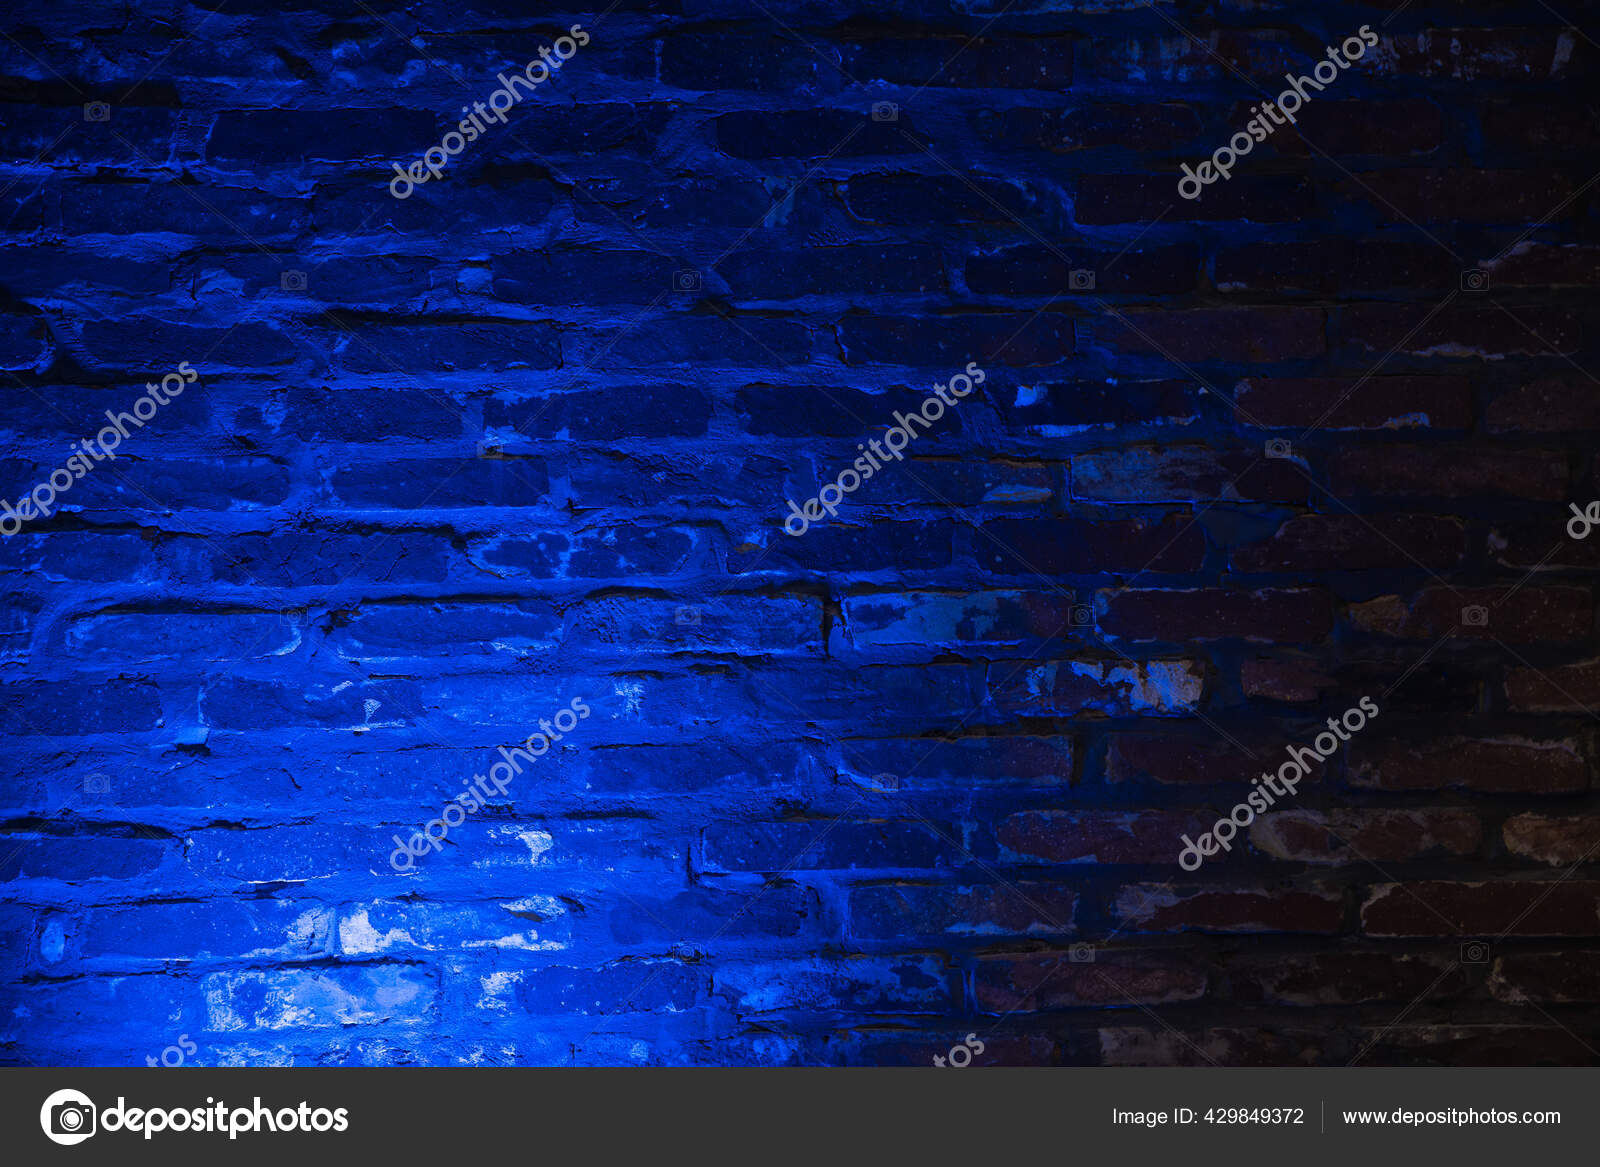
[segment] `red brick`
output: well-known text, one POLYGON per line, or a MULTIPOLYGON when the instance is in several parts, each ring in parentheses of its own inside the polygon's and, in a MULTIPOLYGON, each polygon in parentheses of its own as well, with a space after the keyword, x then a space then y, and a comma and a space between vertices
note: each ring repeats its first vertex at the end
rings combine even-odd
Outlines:
POLYGON ((1146 589, 1099 592, 1100 631, 1125 640, 1179 642, 1236 639, 1258 642, 1306 643, 1325 640, 1333 625, 1332 600, 1328 593, 1317 589, 1262 589, 1254 592, 1210 588, 1179 590, 1146 589))
POLYGON ((1433 855, 1460 857, 1474 854, 1484 834, 1481 822, 1471 811, 1441 808, 1433 809, 1377 810, 1353 809, 1328 812, 1302 810, 1274 811, 1256 819, 1249 830, 1252 845, 1275 858, 1319 864, 1406 861, 1433 855))
POLYGON ((1585 330, 1582 320, 1568 311, 1542 306, 1512 305, 1509 313, 1494 307, 1479 307, 1466 293, 1430 318, 1434 305, 1388 304, 1353 305, 1338 312, 1329 330, 1335 341, 1381 357, 1394 353, 1416 356, 1499 360, 1509 355, 1545 357, 1578 353, 1585 330))
MULTIPOLYGON (((1167 734, 1116 734, 1108 742, 1105 773, 1108 782, 1153 781, 1164 784, 1185 784, 1202 785, 1232 783, 1245 784, 1258 775, 1259 764, 1236 746, 1214 734, 1200 738, 1167 734)), ((1268 743, 1256 742, 1251 746, 1259 755, 1280 747, 1281 738, 1268 743)), ((1307 782, 1317 782, 1317 775, 1312 775, 1307 782)))
POLYGON ((1052 577, 1107 572, 1193 572, 1203 564, 1206 542, 1203 528, 1185 516, 1173 515, 1154 519, 1056 519, 1000 518, 985 523, 974 538, 974 552, 980 566, 992 573, 1034 576, 1040 572, 1052 577))
POLYGON ((1559 666, 1514 668, 1508 671, 1505 684, 1507 702, 1512 709, 1523 712, 1558 712, 1591 713, 1594 706, 1600 705, 1600 658, 1559 666))
POLYGON ((1490 102, 1483 115, 1483 134, 1486 145, 1517 157, 1527 156, 1545 159, 1554 154, 1588 153, 1600 148, 1600 119, 1596 119, 1594 105, 1576 102, 1556 103, 1519 100, 1513 103, 1490 102))
POLYGON ((1569 286, 1591 288, 1600 282, 1600 247, 1576 244, 1554 245, 1524 241, 1516 245, 1510 252, 1487 264, 1491 288, 1514 286, 1544 287, 1569 286))
POLYGON ((1301 243, 1252 243, 1219 252, 1215 262, 1215 281, 1218 291, 1294 291, 1332 293, 1375 292, 1396 289, 1448 289, 1459 273, 1441 263, 1436 244, 1340 239, 1301 243))
POLYGON ((976 966, 973 983, 975 1004, 980 1012, 1001 1014, 1081 1007, 1126 1008, 1194 1000, 1204 995, 1208 983, 1204 970, 1180 957, 1140 951, 1116 951, 1098 948, 1092 961, 1071 961, 1069 953, 983 958, 976 966))
POLYGON ((973 127, 981 140, 1001 146, 1062 152, 1105 146, 1120 146, 1133 139, 1148 149, 1169 149, 1197 139, 1202 127, 1198 115, 1188 106, 1178 103, 1135 103, 1091 102, 1065 109, 1012 108, 999 111, 979 110, 973 116, 973 127))
POLYGON ((1514 881, 1503 879, 1492 882, 1421 881, 1407 884, 1375 885, 1361 912, 1363 928, 1371 936, 1432 936, 1497 937, 1503 933, 1518 936, 1600 936, 1600 882, 1574 880, 1514 881))
POLYGON ((1160 218, 1167 222, 1248 220, 1254 223, 1301 221, 1315 212, 1316 189, 1302 176, 1282 174, 1237 173, 1229 182, 1207 188, 1201 198, 1190 201, 1177 195, 1177 184, 1181 175, 1174 166, 1170 172, 1156 175, 1128 174, 1084 174, 1077 177, 1073 205, 1074 220, 1085 227, 1147 222, 1160 218))
POLYGON ((1402 168, 1357 174, 1338 183, 1345 196, 1379 218, 1394 222, 1409 220, 1416 222, 1527 223, 1548 219, 1555 223, 1573 214, 1573 205, 1560 206, 1572 194, 1572 184, 1563 172, 1549 169, 1503 170, 1402 168))
POLYGON ((1492 526, 1487 537, 1487 547, 1494 562, 1519 571, 1553 571, 1565 568, 1600 568, 1600 538, 1573 539, 1564 527, 1572 517, 1571 511, 1553 509, 1550 521, 1521 520, 1492 526))
POLYGON ((1466 377, 1380 376, 1364 380, 1360 377, 1287 379, 1257 378, 1241 380, 1234 389, 1242 423, 1269 428, 1339 430, 1417 429, 1450 430, 1470 428, 1472 420, 1472 388, 1466 377))
POLYGON ((1115 351, 1155 354, 1187 362, 1272 362, 1321 356, 1325 351, 1324 316, 1320 308, 1275 306, 1271 307, 1114 311, 1096 327, 1097 342, 1115 351))
POLYGON ((1567 867, 1583 862, 1593 862, 1600 858, 1600 816, 1591 815, 1569 816, 1554 816, 1526 813, 1509 818, 1503 826, 1503 836, 1508 852, 1516 856, 1555 866, 1567 867))
POLYGON ((1205 1066, 1248 1067, 1324 1064, 1330 1059, 1328 1028, 1297 1028, 1275 1024, 1269 1030, 1240 1027, 1209 1027, 1199 1030, 1180 1031, 1164 1020, 1162 1026, 1138 1027, 1101 1027, 1098 1032, 1101 1065, 1111 1066, 1205 1066))
POLYGON ((1491 794, 1561 794, 1585 791, 1589 785, 1587 765, 1576 741, 1515 738, 1473 740, 1458 738, 1411 744, 1400 742, 1369 742, 1352 754, 1348 780, 1353 787, 1400 791, 1458 789, 1491 794))
POLYGON ((1600 953, 1592 951, 1570 951, 1554 953, 1509 953, 1495 958, 1489 984, 1490 991, 1499 1000, 1517 1003, 1531 1000, 1565 1004, 1600 1004, 1600 953))
POLYGON ((1487 407, 1486 424, 1489 431, 1496 434, 1547 433, 1567 434, 1576 431, 1600 431, 1600 383, 1574 370, 1542 377, 1494 398, 1487 407))
POLYGON ((1411 1002, 1426 992, 1430 1000, 1445 1000, 1462 995, 1470 982, 1461 968, 1452 969, 1450 958, 1373 952, 1323 952, 1306 954, 1280 953, 1246 956, 1228 964, 1228 974, 1240 1003, 1266 1003, 1296 1006, 1339 1006, 1383 1002, 1411 1002))
POLYGON ((1205 887, 1172 889, 1169 885, 1142 884, 1122 887, 1113 906, 1116 920, 1127 929, 1138 932, 1285 933, 1337 933, 1343 925, 1344 897, 1337 889, 1323 888, 1205 887))
POLYGON ((1348 616, 1353 627, 1378 635, 1409 639, 1437 639, 1454 627, 1456 638, 1508 642, 1575 641, 1589 637, 1592 625, 1592 597, 1585 588, 1551 586, 1540 588, 1529 586, 1513 592, 1508 588, 1480 589, 1429 588, 1408 601, 1392 595, 1349 606, 1348 616), (1467 625, 1463 611, 1470 606, 1488 609, 1487 624, 1467 625))
POLYGON ((1561 450, 1475 450, 1452 444, 1449 448, 1389 444, 1342 450, 1333 455, 1329 467, 1329 490, 1342 500, 1357 496, 1416 496, 1446 498, 1483 497, 1557 501, 1567 496, 1567 455, 1561 450))
POLYGON ((1289 703, 1305 703, 1314 701, 1337 683, 1318 664, 1304 660, 1255 658, 1242 661, 1240 667, 1241 690, 1248 696, 1289 703))
MULTIPOLYGON (((1398 156, 1429 153, 1443 144, 1444 121, 1438 105, 1418 98, 1378 101, 1342 100, 1317 100, 1296 114, 1295 132, 1275 136, 1269 141, 1278 154, 1288 157, 1308 157, 1330 155, 1343 162, 1352 155, 1398 156)), ((1243 125, 1252 117, 1249 104, 1235 106, 1234 124, 1243 125)))
POLYGON ((1020 859, 1069 864, 1174 864, 1182 847, 1181 836, 1206 831, 1216 819, 1195 811, 1039 811, 1014 814, 1000 822, 995 838, 1006 852, 1020 859))
POLYGON ((1459 520, 1429 515, 1396 514, 1363 516, 1337 515, 1307 515, 1286 521, 1270 539, 1235 548, 1230 555, 1230 566, 1241 572, 1297 571, 1306 572, 1415 568, 1418 563, 1430 570, 1441 570, 1458 563, 1465 551, 1465 532, 1459 520))

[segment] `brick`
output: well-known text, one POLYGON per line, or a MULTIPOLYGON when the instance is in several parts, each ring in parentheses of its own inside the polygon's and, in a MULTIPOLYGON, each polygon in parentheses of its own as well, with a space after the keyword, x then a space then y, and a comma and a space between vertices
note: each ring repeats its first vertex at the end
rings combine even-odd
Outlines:
POLYGON ((1514 816, 1506 821, 1502 830, 1507 851, 1518 857, 1550 865, 1566 867, 1593 860, 1600 849, 1600 820, 1592 816, 1568 816, 1562 817, 1527 813, 1514 816))
POLYGON ((898 85, 992 89, 1034 89, 1057 90, 1072 84, 1074 40, 1067 37, 963 37, 881 38, 847 43, 842 47, 843 68, 860 82, 884 81, 898 85))
POLYGON ((1119 924, 1134 932, 1202 932, 1232 934, 1271 933, 1310 933, 1333 934, 1341 929, 1345 912, 1343 897, 1336 889, 1198 888, 1148 884, 1121 887, 1113 908, 1119 924))
POLYGON ((1565 433, 1600 429, 1600 387, 1583 375, 1575 373, 1557 373, 1549 376, 1539 377, 1493 398, 1486 412, 1486 426, 1492 434, 1536 433, 1565 433))
POLYGON ((1382 952, 1343 952, 1335 953, 1295 954, 1274 953, 1269 957, 1245 957, 1229 964, 1229 973, 1242 1000, 1296 1006, 1343 1006, 1384 1002, 1407 1003, 1422 997, 1446 1001, 1458 998, 1467 990, 1468 980, 1464 967, 1451 968, 1447 959, 1417 955, 1401 955, 1382 952))
POLYGON ((1006 886, 957 887, 901 884, 855 888, 848 896, 852 935, 865 940, 900 940, 913 937, 942 937, 993 942, 987 938, 1002 935, 1070 935, 1077 897, 1073 892, 1045 883, 1024 883, 1006 886))
POLYGON ((783 111, 744 110, 718 116, 713 123, 717 147, 730 157, 744 159, 783 157, 811 158, 831 154, 842 157, 881 155, 920 154, 928 140, 904 109, 896 121, 872 121, 867 110, 814 109, 783 111))
POLYGON ((1073 248, 1069 251, 1024 245, 993 253, 976 253, 966 261, 965 276, 968 289, 979 295, 1026 296, 1073 292, 1081 296, 1091 293, 1075 289, 1072 279, 1074 271, 1093 271, 1095 278, 1094 290, 1099 293, 1129 293, 1147 295, 1180 294, 1195 288, 1199 266, 1199 253, 1191 248, 1152 248, 1119 254, 1073 248))
POLYGON ((1195 661, 1153 661, 1130 664, 1119 661, 1061 660, 1018 669, 1005 664, 990 665, 990 697, 1001 712, 1031 716, 1062 716, 1094 711, 1110 714, 1145 712, 1170 716, 1197 708, 1204 690, 1204 667, 1195 661))
POLYGON ((1242 421, 1265 428, 1348 430, 1408 429, 1459 430, 1470 428, 1473 414, 1471 386, 1465 378, 1382 376, 1366 379, 1316 378, 1252 378, 1239 381, 1234 394, 1242 421))
POLYGON ((1201 998, 1209 982, 1205 971, 1189 961, 1151 952, 1110 953, 1101 950, 1093 961, 1072 961, 1068 953, 990 957, 979 960, 974 979, 975 1006, 983 1013, 1000 1014, 1087 1007, 1120 1008, 1177 1003, 1201 998))
POLYGON ((1436 856, 1459 858, 1476 853, 1484 832, 1478 817, 1469 811, 1445 809, 1351 810, 1329 813, 1295 810, 1275 811, 1257 818, 1250 828, 1250 841, 1255 848, 1278 859, 1320 864, 1349 864, 1367 862, 1401 862, 1436 856))
POLYGON ((1600 884, 1581 880, 1531 882, 1502 880, 1494 883, 1430 881, 1401 884, 1376 884, 1361 910, 1362 926, 1369 935, 1378 936, 1576 936, 1592 937, 1600 927, 1600 884))
POLYGON ((1490 990, 1496 999, 1519 1004, 1530 1000, 1561 1004, 1591 1004, 1600 1001, 1600 955, 1586 950, 1554 953, 1511 953, 1496 957, 1489 983, 1490 990))
POLYGON ((978 176, 963 180, 941 174, 894 173, 862 176, 848 181, 841 194, 850 214, 861 220, 899 226, 957 223, 1006 223, 1035 215, 1040 209, 1039 195, 1028 187, 1009 181, 978 176))
POLYGON ((1337 515, 1307 515, 1286 520, 1269 539, 1241 545, 1230 552, 1230 565, 1240 572, 1299 572, 1379 570, 1388 568, 1442 570, 1456 564, 1465 553, 1465 534, 1460 520, 1423 514, 1337 515))
POLYGON ((1158 520, 996 519, 984 524, 976 544, 979 563, 992 573, 1010 575, 1061 575, 1119 571, 1167 573, 1197 571, 1205 554, 1205 535, 1198 526, 1174 516, 1158 520))
POLYGON ((1364 741, 1361 749, 1352 754, 1348 780, 1355 787, 1398 791, 1460 789, 1480 793, 1503 794, 1558 794, 1585 791, 1589 785, 1587 762, 1576 741, 1555 739, 1543 740, 1511 737, 1500 739, 1443 738, 1424 743, 1364 741))
POLYGON ((1110 430, 1125 426, 1190 426, 1200 416, 1200 389, 1177 381, 1134 381, 1114 379, 1112 384, 1098 385, 1085 383, 1028 385, 1006 394, 997 387, 989 394, 1001 416, 1011 428, 1042 437, 1057 437, 1095 429, 1110 430))
POLYGON ((1073 497, 1112 502, 1169 502, 1194 500, 1265 501, 1306 503, 1311 485, 1305 475, 1285 460, 1265 460, 1256 452, 1216 450, 1202 447, 1176 446, 1150 449, 1138 448, 1074 455, 1070 461, 1073 497))
POLYGON ((1245 309, 1239 308, 1192 309, 1185 311, 1148 311, 1112 312, 1112 320, 1096 330, 1097 340, 1114 350, 1130 353, 1151 353, 1187 362, 1265 363, 1320 356, 1325 350, 1323 312, 1316 308, 1270 307, 1245 309))
POLYGON ((1336 684, 1334 679, 1315 663, 1307 660, 1265 659, 1257 658, 1242 661, 1240 665, 1240 686, 1246 696, 1290 703, 1305 703, 1315 701, 1336 684))
POLYGON ((1502 641, 1526 642, 1578 640, 1588 634, 1592 625, 1592 598, 1586 588, 1528 587, 1509 595, 1500 589, 1429 588, 1408 601, 1396 596, 1385 596, 1349 607, 1348 617, 1354 627, 1377 635, 1409 639, 1437 638, 1448 632, 1465 639, 1496 639, 1502 641), (1474 625, 1467 608, 1487 609, 1487 622, 1474 625))
POLYGON ((709 870, 785 872, 792 870, 925 869, 955 864, 960 856, 947 839, 921 822, 851 822, 739 823, 719 824, 706 828, 704 845, 709 870))
POLYGON ((1560 309, 1519 305, 1508 313, 1497 309, 1472 307, 1474 301, 1458 299, 1429 319, 1430 308, 1397 304, 1353 305, 1337 312, 1329 333, 1336 344, 1347 344, 1358 350, 1382 357, 1395 352, 1412 356, 1481 359, 1485 357, 1570 355, 1580 350, 1583 325, 1575 315, 1560 309))
POLYGON ((1289 175, 1238 175, 1226 185, 1208 187, 1200 199, 1190 202, 1181 198, 1176 190, 1182 173, 1174 166, 1169 173, 1154 175, 1116 174, 1085 174, 1077 179, 1073 209, 1078 224, 1094 227, 1146 222, 1168 213, 1175 220, 1210 221, 1290 222, 1303 220, 1316 212, 1316 191, 1305 178, 1289 175))
POLYGON ((986 369, 997 365, 1015 368, 1046 366, 1061 363, 1074 352, 1073 320, 1058 313, 913 318, 847 315, 836 328, 845 363, 851 366, 886 364, 959 371, 971 361, 986 369))
POLYGON ((1215 281, 1219 292, 1281 292, 1354 293, 1422 289, 1443 293, 1455 286, 1460 274, 1456 267, 1447 265, 1437 246, 1427 241, 1411 244, 1389 241, 1353 241, 1344 239, 1305 243, 1251 243, 1218 252, 1215 263, 1215 281))
POLYGON ((1326 638, 1333 626, 1332 598, 1318 590, 1264 589, 1251 592, 1216 589, 1171 590, 1131 589, 1101 593, 1099 629, 1112 636, 1136 642, 1164 641, 1176 643, 1237 638, 1253 642, 1315 643, 1326 638))
POLYGON ((1109 739, 1105 764, 1105 775, 1108 782, 1134 782, 1151 781, 1169 785, 1247 783, 1254 775, 1255 766, 1247 754, 1219 736, 1185 737, 1172 733, 1153 732, 1142 734, 1116 734, 1109 739))
POLYGON ((1182 847, 1181 835, 1201 833, 1211 825, 1198 813, 1176 811, 1132 811, 1052 812, 1029 812, 1008 817, 997 827, 996 838, 1005 851, 1017 859, 1070 864, 1161 864, 1173 862, 1182 847))
POLYGON ((1092 102, 1065 109, 1018 107, 999 110, 977 110, 971 119, 975 132, 983 141, 1005 147, 1065 152, 1102 147, 1114 147, 1131 140, 1141 141, 1150 149, 1170 149, 1193 141, 1201 131, 1200 119, 1190 107, 1177 103, 1136 103, 1092 102))
POLYGON ((1509 669, 1505 677, 1505 693, 1509 708, 1529 712, 1589 712, 1593 706, 1600 703, 1600 658, 1570 664, 1537 668, 1529 666, 1509 669))
POLYGON ((1340 499, 1358 496, 1466 498, 1470 497, 1519 498, 1554 502, 1566 496, 1568 474, 1565 453, 1554 450, 1473 450, 1455 446, 1449 450, 1407 445, 1386 445, 1381 447, 1341 450, 1332 457, 1329 467, 1329 487, 1340 499))

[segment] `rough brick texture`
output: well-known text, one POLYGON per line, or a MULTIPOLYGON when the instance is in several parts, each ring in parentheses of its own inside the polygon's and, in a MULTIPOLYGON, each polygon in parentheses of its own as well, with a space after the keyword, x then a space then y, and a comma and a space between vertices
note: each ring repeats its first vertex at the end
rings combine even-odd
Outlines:
POLYGON ((630 0, 591 13, 469 0, 9 5, 1 45, 0 495, 13 504, 182 361, 198 379, 1 545, 0 681, 0 1063, 140 1065, 187 1037, 199 1065, 924 1065, 976 1030, 993 1065, 1590 1063, 1600 1035, 1600 797, 1593 782, 1600 676, 1593 589, 1600 539, 1569 534, 1569 506, 1600 498, 1599 141, 1593 98, 1595 3, 1354 5, 923 0, 907 5, 630 0), (1275 93, 1365 23, 1381 43, 1195 201, 1176 185, 1275 93), (970 360, 987 376, 839 509, 796 538, 784 518, 970 360), (1382 710, 1197 871, 1180 867, 1181 849, 1364 696, 1382 710), (403 873, 390 852, 575 697, 592 713, 403 873), (575 23, 590 42, 405 199, 393 178, 575 23))

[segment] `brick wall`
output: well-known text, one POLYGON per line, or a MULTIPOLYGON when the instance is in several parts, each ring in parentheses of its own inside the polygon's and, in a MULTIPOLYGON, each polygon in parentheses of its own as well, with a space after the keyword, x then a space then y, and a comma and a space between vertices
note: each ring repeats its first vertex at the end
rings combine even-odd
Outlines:
POLYGON ((1591 1063, 1600 1042, 1600 815, 1592 786, 1600 676, 1592 588, 1600 541, 1568 534, 1569 506, 1598 498, 1596 354, 1596 5, 1070 2, 621 0, 603 12, 535 11, 493 0, 14 6, 2 21, 3 497, 14 504, 184 361, 196 379, 4 540, 0 1060, 10 1064, 928 1064, 976 1033, 975 1065, 1591 1063), (1380 43, 1193 201, 1176 186, 1284 86, 1365 24, 1380 43), (784 517, 971 361, 984 382, 805 535, 785 534, 784 517), (1195 872, 1179 853, 1363 696, 1382 711, 1195 872), (404 200, 388 183, 574 23, 590 42, 404 200), (575 698, 592 712, 401 872, 402 844, 575 698))

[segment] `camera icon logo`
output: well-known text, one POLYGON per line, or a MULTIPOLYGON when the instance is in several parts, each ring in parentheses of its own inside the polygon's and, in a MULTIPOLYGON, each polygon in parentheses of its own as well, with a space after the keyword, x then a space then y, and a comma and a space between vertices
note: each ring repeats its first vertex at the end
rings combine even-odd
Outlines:
POLYGON ((91 795, 102 795, 110 793, 110 776, 102 772, 97 772, 84 777, 83 785, 84 793, 91 795))
POLYGON ((1466 269, 1461 273, 1460 282, 1461 290, 1468 292, 1483 292, 1488 290, 1490 285, 1490 277, 1487 269, 1466 269))
POLYGON ((1264 448, 1265 456, 1270 459, 1291 459, 1293 455, 1291 443, 1285 439, 1271 439, 1265 442, 1264 448))
POLYGON ((1076 963, 1093 963, 1095 959, 1095 951, 1093 945, 1085 942, 1073 943, 1069 948, 1069 962, 1076 963))
POLYGON ((885 101, 874 102, 871 108, 871 119, 876 122, 896 122, 898 118, 899 108, 897 104, 885 101))
POLYGON ((1096 271, 1085 269, 1076 269, 1069 272, 1069 288, 1074 291, 1085 290, 1094 290, 1096 286, 1096 271))
POLYGON ((1069 619, 1071 625, 1077 627, 1085 627, 1094 625, 1094 615, 1092 606, 1087 604, 1073 604, 1070 610, 1069 619))
POLYGON ((97 1107, 87 1096, 77 1090, 63 1089, 50 1093, 41 1108, 40 1117, 41 1127, 48 1138, 59 1145, 75 1145, 94 1135, 97 1127, 97 1107))
POLYGON ((1462 625, 1469 627, 1486 627, 1489 623, 1489 612, 1486 607, 1479 605, 1465 606, 1461 611, 1462 625))
POLYGON ((280 289, 286 291, 307 291, 308 283, 306 273, 298 270, 284 270, 280 276, 280 289))
POLYGON ((678 606, 675 610, 675 622, 678 626, 687 627, 692 627, 701 625, 702 614, 699 606, 678 606))
POLYGON ((99 101, 91 101, 84 104, 84 120, 88 122, 108 122, 111 115, 111 108, 108 103, 99 101))
POLYGON ((868 788, 879 793, 894 793, 898 791, 900 786, 900 779, 898 775, 886 772, 881 772, 870 776, 867 783, 868 788))
POLYGON ((673 287, 676 291, 687 292, 701 290, 702 284, 700 272, 690 269, 674 271, 672 279, 673 287))
POLYGON ((484 459, 497 457, 501 451, 501 446, 485 440, 478 440, 475 445, 475 453, 477 458, 484 459))
POLYGON ((1474 940, 1462 943, 1460 950, 1460 964, 1479 964, 1488 963, 1490 956, 1490 947, 1487 942, 1474 940))

